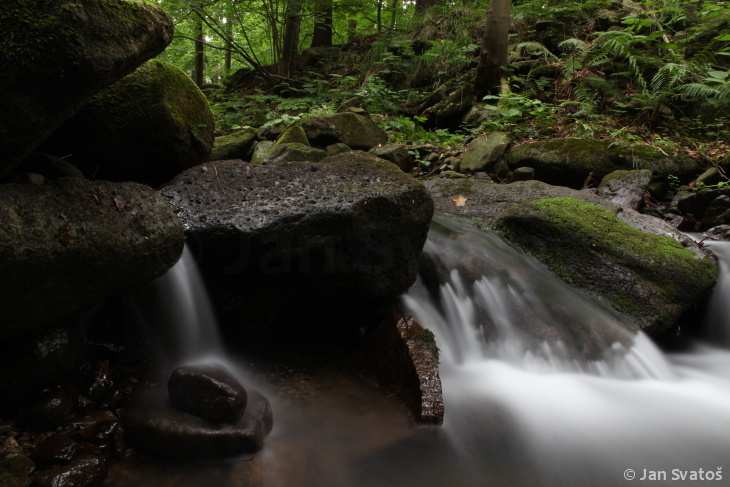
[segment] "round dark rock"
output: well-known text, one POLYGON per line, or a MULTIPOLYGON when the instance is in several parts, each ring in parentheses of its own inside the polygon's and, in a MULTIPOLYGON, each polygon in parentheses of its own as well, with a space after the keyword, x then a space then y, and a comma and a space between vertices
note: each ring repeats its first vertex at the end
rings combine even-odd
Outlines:
POLYGON ((149 393, 138 399, 137 405, 127 412, 123 418, 126 437, 131 446, 150 455, 171 458, 217 458, 256 452, 263 446, 263 441, 273 425, 273 418, 271 408, 266 398, 254 391, 249 391, 247 408, 243 416, 237 423, 223 425, 211 423, 195 416, 174 410, 166 405, 159 390, 157 394, 149 393))
POLYGON ((72 396, 66 391, 59 387, 44 390, 41 397, 29 411, 26 417, 26 423, 29 428, 40 431, 45 430, 50 430, 63 425, 71 419, 75 408, 75 402, 72 396))
POLYGON ((168 390, 171 404, 174 408, 214 422, 224 422, 233 423, 240 419, 246 407, 247 399, 247 393, 243 386, 230 374, 222 367, 208 365, 206 366, 186 366, 180 367, 173 371, 168 383, 168 390))

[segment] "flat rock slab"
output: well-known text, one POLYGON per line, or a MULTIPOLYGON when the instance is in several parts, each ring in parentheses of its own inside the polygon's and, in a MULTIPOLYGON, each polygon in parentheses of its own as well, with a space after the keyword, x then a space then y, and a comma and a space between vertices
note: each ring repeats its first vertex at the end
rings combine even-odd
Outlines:
POLYGON ((148 391, 138 398, 134 406, 124 414, 123 419, 126 435, 131 446, 150 455, 169 458, 203 459, 210 458, 221 458, 253 453, 261 449, 265 438, 273 428, 273 414, 270 404, 266 398, 256 391, 249 391, 246 409, 240 420, 231 424, 216 424, 186 413, 174 410, 167 404, 162 391, 148 391))
POLYGON ((394 300, 415 281, 419 257, 433 212, 433 203, 427 191, 418 181, 400 171, 395 165, 366 153, 352 152, 330 157, 318 163, 301 162, 260 165, 247 164, 240 161, 219 161, 188 170, 161 191, 177 209, 199 262, 210 279, 225 278, 231 284, 260 292, 268 288, 275 297, 282 296, 288 288, 294 296, 336 297, 365 305, 373 301, 394 300))
POLYGON ((3 322, 0 328, 0 341, 10 336, 30 333, 106 298, 146 283, 161 275, 177 261, 183 248, 183 230, 169 203, 149 187, 132 183, 91 182, 80 178, 66 178, 40 186, 16 184, 0 185, 0 304, 3 310, 3 322))

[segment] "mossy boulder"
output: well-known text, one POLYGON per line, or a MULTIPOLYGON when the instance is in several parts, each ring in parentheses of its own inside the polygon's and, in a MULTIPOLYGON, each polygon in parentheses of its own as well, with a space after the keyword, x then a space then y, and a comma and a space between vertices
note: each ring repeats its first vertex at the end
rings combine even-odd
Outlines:
POLYGON ((662 220, 627 209, 622 210, 592 191, 553 186, 537 181, 526 181, 507 184, 497 184, 476 179, 454 180, 438 178, 427 183, 438 211, 465 217, 483 228, 500 232, 507 240, 540 260, 566 282, 585 291, 627 317, 649 333, 659 334, 675 325, 684 312, 699 304, 717 279, 716 263, 696 247, 686 247, 679 240, 682 236, 662 220))
POLYGON ((104 182, 93 182, 80 178, 66 178, 42 185, 5 184, 0 187, 0 273, 0 306, 3 310, 3 321, 0 330, 0 342, 14 336, 36 332, 66 316, 98 303, 108 297, 138 287, 162 274, 178 260, 183 244, 183 230, 170 205, 150 188, 135 183, 119 184, 104 182))
POLYGON ((620 220, 613 211, 599 205, 571 197, 553 197, 539 199, 518 207, 499 219, 497 227, 509 240, 540 260, 565 281, 596 296, 617 311, 634 319, 641 328, 654 335, 662 333, 673 327, 684 313, 703 299, 717 280, 717 266, 710 258, 698 256, 673 239, 640 231, 620 220))
POLYGON ((478 137, 468 144, 462 159, 457 166, 457 170, 462 171, 479 171, 488 169, 494 163, 502 157, 511 142, 509 135, 503 132, 493 132, 478 137))
POLYGON ((327 151, 299 143, 275 143, 263 162, 284 162, 307 161, 314 162, 319 161, 327 157, 327 151))
POLYGON ((306 145, 310 145, 306 132, 299 126, 293 126, 286 129, 278 138, 276 142, 278 144, 296 143, 306 145))
POLYGON ((639 170, 620 170, 611 172, 602 179, 597 189, 598 194, 608 199, 619 206, 625 208, 631 208, 636 210, 642 207, 644 203, 644 198, 648 191, 649 186, 652 180, 652 174, 651 170, 641 169, 639 170))
POLYGON ((618 170, 643 169, 651 170, 655 177, 666 179, 670 174, 685 180, 689 180, 700 171, 698 163, 687 156, 679 154, 667 155, 658 149, 642 144, 613 144, 609 141, 590 139, 565 138, 522 144, 515 147, 508 154, 508 162, 511 168, 529 166, 535 169, 537 179, 551 184, 558 184, 580 189, 591 178, 595 184, 611 172, 618 170))
POLYGON ((269 157, 275 146, 275 142, 267 140, 263 140, 256 143, 253 149, 253 152, 251 158, 251 164, 261 164, 265 162, 269 157))
POLYGON ((251 128, 243 128, 226 135, 215 138, 213 149, 210 155, 210 160, 218 160, 241 159, 248 160, 251 155, 256 140, 257 134, 256 130, 251 128))
POLYGON ((224 322, 238 329, 267 330, 277 324, 311 333, 332 323, 337 330, 352 330, 378 322, 365 318, 394 304, 416 279, 419 258, 433 211, 433 203, 424 187, 391 163, 362 152, 350 152, 327 158, 320 162, 285 162, 259 165, 230 161, 221 161, 188 170, 161 190, 177 209, 192 247, 206 276, 224 322), (348 319, 342 321, 342 313, 347 313, 348 319))
POLYGON ((71 154, 74 163, 81 167, 85 173, 96 178, 117 181, 133 181, 158 186, 188 168, 208 160, 214 141, 214 121, 206 98, 189 77, 181 69, 154 59, 92 98, 77 115, 65 123, 49 142, 47 151, 59 154, 71 154))
POLYGON ((0 29, 3 33, 0 39, 0 114, 0 177, 4 176, 45 140, 49 135, 78 110, 87 99, 132 71, 141 64, 161 52, 172 39, 173 28, 171 20, 158 8, 138 2, 111 0, 5 0, 0 9, 0 29))
POLYGON ((368 150, 387 142, 387 134, 374 123, 368 116, 351 112, 343 112, 329 116, 312 119, 302 123, 302 127, 305 131, 310 144, 320 147, 324 147, 336 143, 343 143, 356 150, 368 150))

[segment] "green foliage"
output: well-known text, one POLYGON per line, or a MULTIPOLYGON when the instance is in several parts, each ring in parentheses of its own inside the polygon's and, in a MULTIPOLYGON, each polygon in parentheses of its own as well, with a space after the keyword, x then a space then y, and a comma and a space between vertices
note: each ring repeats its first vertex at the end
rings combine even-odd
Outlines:
POLYGON ((390 139, 395 142, 403 143, 426 144, 428 143, 443 146, 450 146, 463 144, 464 138, 464 134, 454 133, 444 129, 440 129, 433 131, 426 130, 423 125, 426 121, 426 117, 394 117, 384 120, 380 125, 388 134, 390 139))

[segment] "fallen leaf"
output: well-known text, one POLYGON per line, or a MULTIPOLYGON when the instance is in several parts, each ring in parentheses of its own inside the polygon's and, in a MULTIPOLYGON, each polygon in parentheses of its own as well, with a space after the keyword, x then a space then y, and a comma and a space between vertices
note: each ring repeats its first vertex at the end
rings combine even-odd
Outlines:
POLYGON ((458 195, 452 198, 452 200, 455 206, 460 207, 461 207, 465 206, 467 199, 467 198, 462 195, 458 195))

